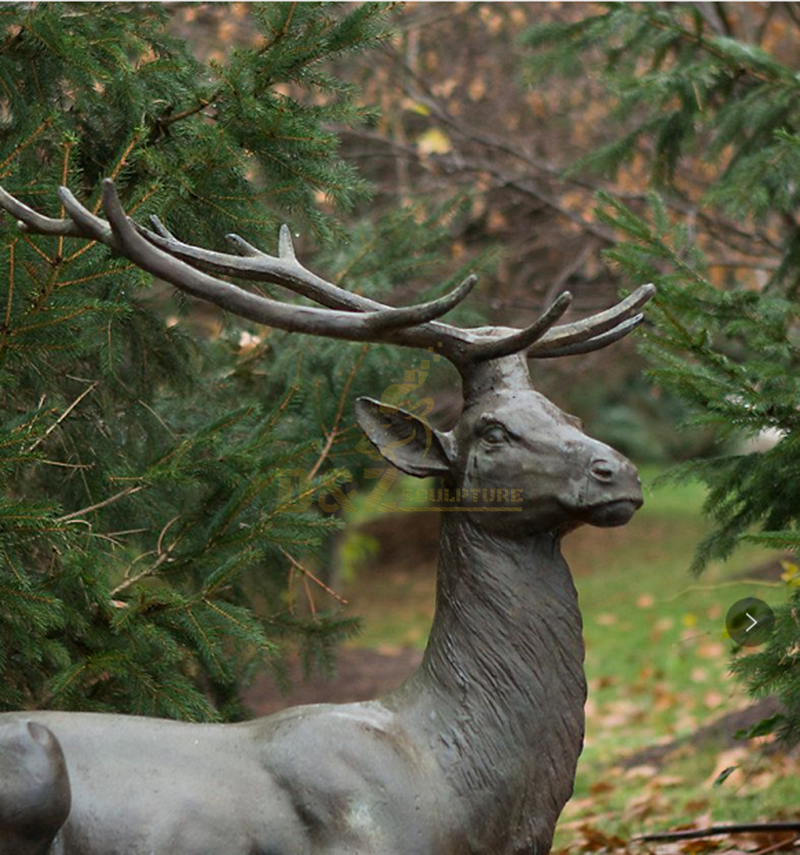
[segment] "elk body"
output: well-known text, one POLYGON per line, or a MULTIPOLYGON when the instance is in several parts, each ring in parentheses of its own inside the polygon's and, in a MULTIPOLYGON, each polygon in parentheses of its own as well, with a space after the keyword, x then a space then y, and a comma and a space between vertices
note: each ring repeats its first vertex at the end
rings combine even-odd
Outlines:
POLYGON ((98 239, 154 275, 240 315, 284 329, 340 338, 436 349, 457 366, 463 379, 464 409, 454 431, 441 434, 409 413, 363 398, 356 403, 358 422, 369 438, 397 468, 418 477, 437 476, 457 502, 442 518, 435 618, 421 668, 403 685, 376 701, 299 707, 239 725, 198 725, 125 716, 50 712, 0 714, 0 855, 347 855, 543 855, 549 851, 556 819, 571 793, 583 737, 585 689, 580 611, 570 573, 559 549, 562 536, 580 524, 623 525, 641 504, 640 482, 632 464, 611 448, 584 435, 578 422, 534 390, 526 360, 587 352, 621 338, 643 318, 639 311, 654 291, 646 285, 611 309, 577 323, 556 325, 571 300, 565 293, 531 327, 462 329, 435 320, 467 295, 471 279, 443 299, 398 310, 348 292, 310 273, 296 261, 286 229, 276 259, 233 237, 241 257, 208 251, 178 241, 156 221, 149 231, 126 218, 111 182, 105 182, 104 201, 108 222, 90 213, 63 187, 59 193, 70 219, 46 219, 0 189, 0 202, 29 232, 98 239), (252 294, 219 275, 275 282, 316 301, 323 309, 290 305, 252 294))

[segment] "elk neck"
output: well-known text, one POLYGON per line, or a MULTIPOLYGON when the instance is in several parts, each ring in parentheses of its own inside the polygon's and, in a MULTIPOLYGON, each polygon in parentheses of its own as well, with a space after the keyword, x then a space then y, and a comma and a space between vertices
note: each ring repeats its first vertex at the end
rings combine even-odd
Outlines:
POLYGON ((464 513, 442 514, 436 612, 428 646, 419 672, 387 699, 416 731, 421 730, 464 808, 469 853, 547 853, 557 817, 572 791, 573 774, 582 745, 586 691, 581 617, 570 571, 560 552, 560 536, 551 531, 516 539, 485 531, 464 513), (510 845, 498 849, 498 842, 510 840, 510 845))
POLYGON ((532 389, 533 385, 530 377, 526 353, 513 353, 504 357, 476 363, 470 363, 459 368, 461 376, 465 410, 474 404, 479 404, 490 391, 501 389, 532 389))

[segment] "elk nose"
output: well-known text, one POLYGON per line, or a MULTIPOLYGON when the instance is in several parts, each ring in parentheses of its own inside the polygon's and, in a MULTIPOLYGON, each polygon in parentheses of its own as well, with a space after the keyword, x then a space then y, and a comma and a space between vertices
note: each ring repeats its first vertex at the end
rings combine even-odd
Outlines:
POLYGON ((613 482, 618 472, 618 467, 612 462, 603 458, 598 458, 593 461, 590 466, 590 475, 596 480, 601 483, 608 484, 613 482))

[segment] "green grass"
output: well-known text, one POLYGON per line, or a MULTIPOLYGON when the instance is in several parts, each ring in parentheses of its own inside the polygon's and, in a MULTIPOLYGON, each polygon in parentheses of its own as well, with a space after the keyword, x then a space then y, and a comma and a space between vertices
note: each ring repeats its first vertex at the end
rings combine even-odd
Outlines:
MULTIPOLYGON (((696 545, 708 529, 701 512, 705 490, 697 484, 651 486, 659 471, 644 469, 645 504, 628 527, 604 530, 583 527, 566 539, 564 552, 574 572, 584 618, 590 696, 587 708, 587 740, 578 771, 575 795, 560 824, 555 845, 581 847, 587 826, 624 837, 691 821, 741 821, 780 816, 800 805, 800 770, 780 755, 765 758, 755 739, 732 748, 709 741, 677 750, 661 766, 624 771, 619 762, 634 751, 691 735, 718 717, 749 705, 745 692, 728 674, 733 646, 724 629, 725 612, 737 599, 752 595, 771 603, 785 600, 783 586, 740 578, 775 555, 752 545, 741 549, 724 565, 712 564, 699 580, 687 574, 696 545), (719 787, 712 782, 722 765, 741 768, 719 787)), ((432 613, 433 567, 422 573, 393 569, 386 578, 355 575, 361 594, 356 608, 365 615, 365 630, 356 644, 375 648, 409 645, 424 646, 432 613)), ((399 478, 389 501, 397 501, 408 482, 399 478)), ((363 522, 376 514, 361 509, 357 514, 363 522)), ((407 514, 411 537, 415 513, 407 514)))
POLYGON ((699 580, 687 574, 696 545, 708 528, 700 513, 705 491, 697 484, 650 486, 658 472, 644 470, 646 504, 629 525, 618 532, 577 532, 577 542, 565 544, 565 551, 575 571, 585 625, 590 696, 587 711, 587 741, 579 767, 574 800, 561 823, 557 841, 560 846, 581 841, 580 826, 587 824, 624 837, 705 817, 702 822, 749 821, 782 814, 800 804, 800 776, 781 758, 764 758, 756 739, 733 747, 708 741, 673 752, 662 766, 623 771, 620 760, 639 749, 691 735, 705 725, 750 703, 740 685, 728 674, 733 645, 723 627, 726 611, 736 600, 752 595, 773 604, 786 599, 782 585, 746 579, 747 571, 775 556, 754 546, 741 549, 724 565, 713 564, 699 580), (712 783, 721 766, 739 765, 737 773, 716 788, 712 783))

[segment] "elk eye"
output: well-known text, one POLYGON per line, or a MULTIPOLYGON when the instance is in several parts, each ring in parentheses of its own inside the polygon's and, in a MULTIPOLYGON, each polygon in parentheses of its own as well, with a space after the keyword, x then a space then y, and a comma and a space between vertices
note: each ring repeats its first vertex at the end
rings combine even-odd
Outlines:
POLYGON ((485 429, 482 435, 482 439, 489 445, 498 445, 508 441, 508 435, 505 429, 501 426, 497 424, 493 424, 485 429))

